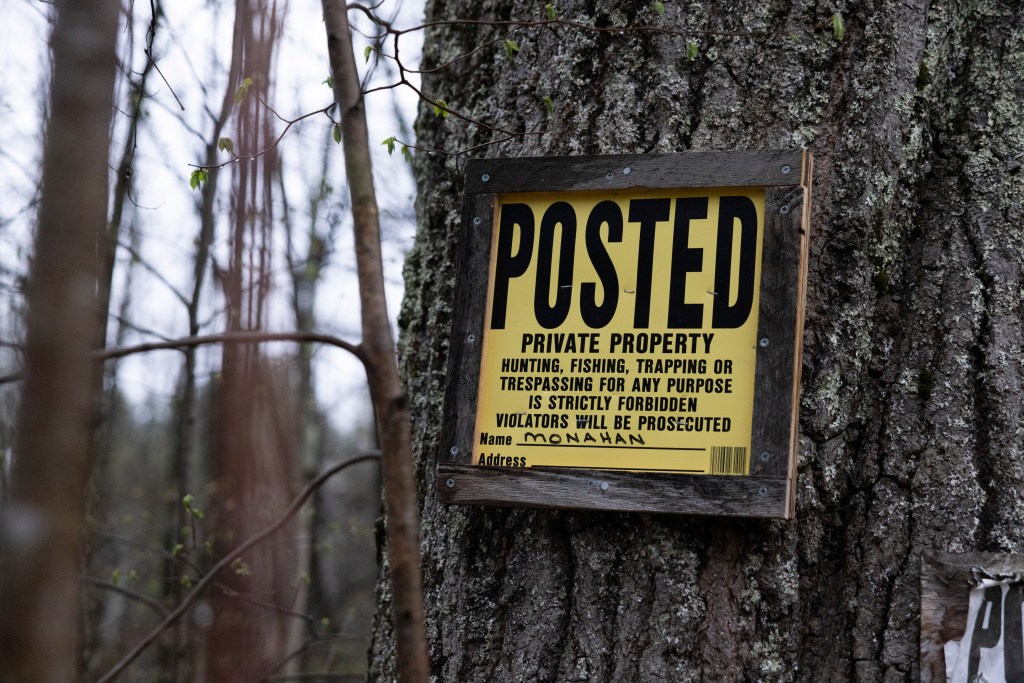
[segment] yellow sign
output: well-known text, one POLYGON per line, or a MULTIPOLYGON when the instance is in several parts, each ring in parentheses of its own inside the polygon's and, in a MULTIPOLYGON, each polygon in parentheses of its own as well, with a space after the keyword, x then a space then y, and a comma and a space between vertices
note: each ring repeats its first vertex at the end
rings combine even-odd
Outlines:
POLYGON ((493 234, 472 463, 510 467, 564 467, 688 473, 748 474, 749 467, 765 200, 762 188, 500 195, 493 234))

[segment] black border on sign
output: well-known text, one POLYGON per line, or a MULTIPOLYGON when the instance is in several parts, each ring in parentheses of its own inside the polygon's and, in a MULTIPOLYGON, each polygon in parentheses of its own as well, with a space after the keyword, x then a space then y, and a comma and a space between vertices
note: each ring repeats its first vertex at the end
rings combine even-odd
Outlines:
POLYGON ((470 160, 467 167, 455 304, 453 314, 439 462, 436 483, 439 500, 444 503, 644 512, 787 519, 795 514, 795 469, 812 158, 807 150, 778 151, 683 152, 675 154, 470 160), (499 193, 560 192, 607 190, 721 188, 764 187, 765 212, 754 407, 749 475, 721 476, 571 468, 509 468, 471 465, 492 235, 499 193))

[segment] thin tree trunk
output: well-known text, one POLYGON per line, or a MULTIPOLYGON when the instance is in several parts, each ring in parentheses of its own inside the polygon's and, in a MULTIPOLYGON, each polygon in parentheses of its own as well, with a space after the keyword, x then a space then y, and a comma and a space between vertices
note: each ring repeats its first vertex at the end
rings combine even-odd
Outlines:
POLYGON ((399 379, 393 339, 386 306, 380 238, 379 214, 374 187, 365 110, 352 44, 346 5, 338 0, 322 0, 330 61, 341 124, 346 173, 351 192, 363 336, 361 347, 374 409, 382 454, 382 470, 387 529, 388 587, 393 603, 392 619, 396 642, 396 669, 401 680, 411 682, 426 681, 428 677, 419 547, 419 517, 410 443, 409 400, 399 379))
MULTIPOLYGON (((511 60, 498 45, 423 80, 425 94, 489 122, 544 132, 488 147, 485 156, 814 147, 815 168, 796 521, 776 522, 440 506, 431 489, 436 461, 457 246, 462 165, 444 155, 417 156, 419 232, 407 269, 401 350, 405 380, 414 401, 414 448, 425 493, 426 602, 429 606, 432 675, 444 681, 847 681, 917 681, 918 672, 918 558, 922 549, 1024 552, 1024 437, 1021 432, 1024 256, 1024 118, 1021 114, 1024 5, 1005 2, 959 3, 884 0, 841 4, 843 36, 833 28, 833 5, 801 2, 667 3, 660 19, 649 2, 557 3, 558 16, 600 26, 641 25, 700 31, 758 31, 757 36, 619 34, 564 28, 521 31, 514 36, 521 51, 511 60), (538 104, 547 95, 554 101, 551 116, 538 104), (700 47, 694 60, 686 54, 690 39, 700 47)), ((479 27, 440 26, 426 33, 425 69, 474 50, 500 33, 479 27)), ((418 123, 418 145, 461 149, 499 138, 494 133, 435 117, 427 106, 418 123)), ((532 17, 536 4, 455 1, 429 3, 426 19, 532 17)), ((388 626, 380 621, 373 650, 373 679, 390 680, 396 660, 388 626)))
POLYGON ((119 4, 108 0, 84 0, 80 2, 58 2, 58 16, 52 39, 54 70, 51 89, 51 116, 45 143, 42 194, 30 286, 26 296, 29 307, 25 356, 25 377, 19 414, 11 492, 0 526, 0 679, 7 681, 70 681, 76 677, 76 636, 80 602, 79 571, 84 513, 84 493, 90 472, 89 449, 93 428, 95 363, 91 355, 96 336, 98 258, 97 243, 107 220, 109 131, 119 4))

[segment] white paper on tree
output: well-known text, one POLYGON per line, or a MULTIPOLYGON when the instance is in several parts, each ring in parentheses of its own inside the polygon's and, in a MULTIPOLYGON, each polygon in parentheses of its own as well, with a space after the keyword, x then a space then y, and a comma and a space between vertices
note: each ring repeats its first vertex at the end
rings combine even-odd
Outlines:
POLYGON ((948 641, 944 648, 947 676, 949 683, 981 683, 1024 682, 1024 639, 1022 635, 1022 607, 1024 603, 1024 579, 1020 574, 1006 575, 992 575, 977 567, 972 571, 976 586, 970 590, 967 622, 963 638, 959 641, 948 641))

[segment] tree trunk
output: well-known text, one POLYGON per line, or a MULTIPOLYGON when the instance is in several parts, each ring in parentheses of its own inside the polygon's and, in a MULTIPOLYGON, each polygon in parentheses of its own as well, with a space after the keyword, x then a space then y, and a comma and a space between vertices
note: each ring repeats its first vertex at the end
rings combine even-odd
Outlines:
MULTIPOLYGON (((918 680, 918 561, 922 550, 1024 551, 1021 401, 1022 208, 1024 6, 1011 2, 929 3, 922 0, 843 3, 842 28, 834 26, 832 5, 806 2, 666 3, 663 17, 648 3, 558 3, 558 17, 601 26, 645 26, 712 32, 693 36, 603 33, 569 27, 527 28, 513 35, 521 50, 511 59, 498 43, 424 80, 424 93, 463 114, 530 134, 488 146, 480 155, 511 156, 814 147, 815 162, 796 521, 783 522, 440 506, 432 490, 446 368, 464 164, 459 156, 418 155, 419 235, 409 258, 400 350, 413 412, 414 444, 423 496, 424 570, 432 675, 446 681, 918 680), (695 59, 686 54, 691 39, 700 47, 695 59), (541 102, 548 95, 555 106, 550 116, 541 102)), ((505 135, 438 117, 424 104, 418 125, 418 145, 455 150, 502 139, 505 135)), ((428 69, 483 45, 507 28, 440 26, 427 31, 424 61, 428 69)), ((428 4, 427 18, 535 18, 537 4, 458 1, 428 4)), ((376 680, 390 680, 395 657, 385 614, 377 621, 372 666, 376 680)))
POLYGON ((57 22, 50 40, 54 63, 50 97, 51 111, 44 151, 42 190, 30 284, 26 295, 28 310, 24 374, 9 498, 0 520, 0 681, 67 681, 75 679, 82 536, 85 519, 85 493, 90 471, 89 445, 94 425, 96 363, 91 354, 96 337, 98 257, 97 244, 107 221, 109 133, 119 4, 106 0, 57 3, 57 22))

